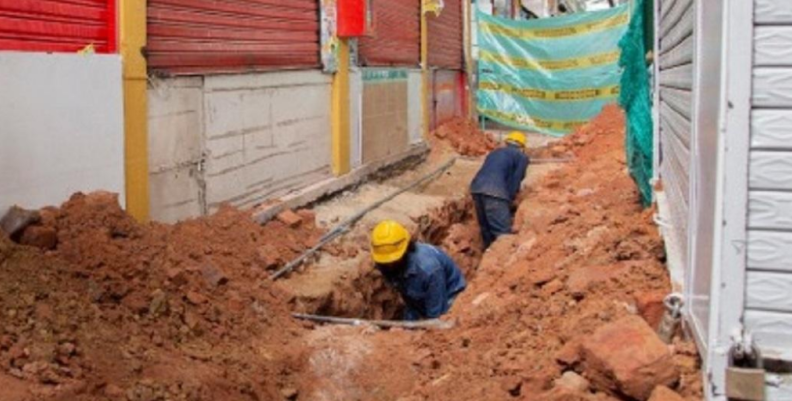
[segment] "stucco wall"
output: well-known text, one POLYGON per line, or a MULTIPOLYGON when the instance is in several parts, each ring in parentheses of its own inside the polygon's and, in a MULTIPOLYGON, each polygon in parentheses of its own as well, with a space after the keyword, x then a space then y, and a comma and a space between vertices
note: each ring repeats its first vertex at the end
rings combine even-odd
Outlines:
POLYGON ((59 204, 78 191, 106 190, 119 193, 122 203, 124 191, 123 114, 121 58, 114 55, 51 54, 2 52, 0 56, 0 216, 13 204, 29 208, 59 204))

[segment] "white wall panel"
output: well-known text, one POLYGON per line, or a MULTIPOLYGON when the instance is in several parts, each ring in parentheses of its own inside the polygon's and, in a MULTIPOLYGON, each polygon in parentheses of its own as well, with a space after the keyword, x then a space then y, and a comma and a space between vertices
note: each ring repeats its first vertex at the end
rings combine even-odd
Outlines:
POLYGON ((680 89, 691 90, 693 83, 693 64, 687 64, 668 69, 661 70, 660 75, 660 84, 666 87, 676 88, 680 89))
POLYGON ((747 296, 746 300, 748 308, 754 309, 785 312, 792 312, 792 279, 792 275, 780 273, 756 272, 749 272, 747 276, 747 296))
POLYGON ((754 73, 753 102, 754 107, 783 107, 792 108, 792 67, 788 68, 755 68, 754 73))
POLYGON ((660 96, 662 101, 667 103, 671 107, 682 115, 685 119, 690 120, 692 112, 692 92, 674 88, 662 87, 661 85, 660 92, 660 96))
POLYGON ((786 26, 783 27, 777 26, 756 27, 755 33, 754 64, 757 66, 787 66, 792 65, 792 27, 786 26))
MULTIPOLYGON (((778 343, 773 338, 777 336, 786 337, 792 332, 792 314, 763 311, 747 310, 745 314, 745 322, 746 326, 752 333, 761 347, 764 346, 772 347, 778 343)), ((781 399, 775 400, 767 399, 771 401, 786 401, 781 399)))
POLYGON ((124 138, 121 58, 116 55, 89 55, 1 52, 0 57, 0 167, 0 215, 5 214, 7 208, 15 204, 28 208, 37 208, 64 203, 74 192, 102 190, 120 193, 119 201, 124 202, 124 138))
POLYGON ((693 63, 693 37, 689 36, 676 46, 670 49, 665 49, 658 61, 661 69, 666 69, 685 64, 693 63))
POLYGON ((763 110, 755 110, 752 114, 751 147, 755 149, 792 150, 792 110, 774 110, 767 109, 763 110))
POLYGON ((792 233, 751 230, 748 235, 748 267, 755 269, 774 270, 792 272, 792 233))
POLYGON ((671 29, 677 25, 685 14, 691 11, 692 0, 677 0, 671 7, 668 13, 662 17, 660 25, 660 36, 666 36, 671 29))
POLYGON ((778 190, 788 190, 792 191, 792 152, 752 151, 751 156, 749 181, 751 189, 778 190))
POLYGON ((660 38, 661 53, 666 49, 670 49, 676 46, 693 33, 694 23, 694 12, 688 11, 683 15, 678 24, 672 27, 668 33, 660 38))
POLYGON ((788 0, 755 0, 755 22, 758 24, 776 24, 785 23, 792 24, 792 3, 788 0))
POLYGON ((792 230, 792 193, 786 192, 781 192, 751 191, 749 198, 749 227, 757 229, 767 229, 792 230))
POLYGON ((665 102, 661 102, 660 108, 661 112, 660 114, 661 122, 667 124, 668 128, 674 133, 684 146, 685 148, 689 149, 690 145, 691 125, 690 121, 672 108, 665 102))

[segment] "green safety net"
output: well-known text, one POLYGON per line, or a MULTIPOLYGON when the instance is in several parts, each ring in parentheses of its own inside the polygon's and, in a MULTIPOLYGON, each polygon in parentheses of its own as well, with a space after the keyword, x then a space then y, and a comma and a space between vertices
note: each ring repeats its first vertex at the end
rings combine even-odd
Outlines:
POLYGON ((619 102, 626 114, 626 136, 625 140, 626 158, 630 173, 639 188, 643 204, 648 207, 652 200, 652 191, 651 180, 653 176, 653 131, 652 110, 649 75, 647 70, 644 23, 644 0, 636 0, 633 16, 626 33, 619 43, 621 50, 619 64, 622 68, 621 87, 619 102))
POLYGON ((630 12, 628 4, 606 10, 573 14, 564 16, 518 21, 478 13, 478 43, 479 47, 477 104, 479 113, 487 118, 512 127, 557 136, 564 136, 600 113, 604 105, 616 102, 620 92, 619 41, 628 28, 630 12))

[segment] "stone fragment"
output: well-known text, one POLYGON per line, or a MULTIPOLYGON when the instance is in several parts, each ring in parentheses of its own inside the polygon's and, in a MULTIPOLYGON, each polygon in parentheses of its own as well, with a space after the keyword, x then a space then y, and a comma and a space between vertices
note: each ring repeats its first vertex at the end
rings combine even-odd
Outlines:
POLYGON ((567 371, 562 374, 562 376, 554 381, 554 386, 575 392, 585 392, 589 390, 590 386, 590 382, 586 379, 578 374, 572 371, 567 371))
POLYGON ((685 401, 684 398, 674 391, 669 388, 665 386, 657 386, 651 394, 649 401, 685 401))
POLYGON ((585 340, 581 346, 586 374, 596 387, 609 389, 639 400, 647 400, 655 387, 661 385, 671 385, 678 381, 679 373, 673 362, 672 355, 667 347, 657 336, 644 320, 637 316, 630 315, 601 327, 585 340))
POLYGON ((556 361, 563 365, 570 366, 574 365, 580 361, 580 349, 581 343, 577 340, 570 340, 562 346, 562 348, 556 353, 555 357, 556 361))
POLYGON ((228 282, 228 278, 225 273, 210 263, 205 263, 207 264, 202 265, 201 270, 203 276, 206 282, 212 287, 217 287, 225 284, 228 282))
POLYGON ((151 299, 148 310, 150 315, 157 315, 167 310, 167 296, 162 290, 158 289, 151 293, 151 299))
POLYGON ((38 212, 24 209, 17 206, 12 206, 3 216, 0 220, 0 230, 4 231, 8 236, 14 238, 30 225, 40 221, 40 215, 38 212))

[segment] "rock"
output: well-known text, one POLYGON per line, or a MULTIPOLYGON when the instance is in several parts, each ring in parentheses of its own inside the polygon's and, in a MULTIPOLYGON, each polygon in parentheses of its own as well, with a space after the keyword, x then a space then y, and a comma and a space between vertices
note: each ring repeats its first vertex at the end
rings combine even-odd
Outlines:
POLYGON ((652 329, 656 330, 658 327, 665 313, 665 307, 663 301, 665 297, 665 292, 655 291, 635 294, 635 304, 638 312, 646 321, 652 329))
POLYGON ((649 401, 685 401, 684 398, 674 391, 665 386, 657 386, 651 394, 649 401))
POLYGON ((572 371, 568 371, 563 373, 561 377, 555 380, 554 385, 561 388, 575 392, 585 392, 589 390, 590 384, 588 380, 576 373, 572 371))
POLYGON ((53 250, 57 245, 58 238, 57 236, 57 232, 54 228, 41 226, 28 226, 23 232, 19 242, 23 245, 32 246, 45 250, 53 250))
POLYGON ((297 213, 301 218, 303 222, 306 222, 310 224, 315 224, 316 218, 316 214, 314 211, 307 209, 302 209, 297 212, 297 213))
POLYGON ((162 290, 158 289, 151 293, 151 300, 148 308, 149 314, 153 315, 157 315, 167 310, 167 296, 162 290))
POLYGON ((206 296, 195 291, 188 291, 185 296, 188 302, 189 302, 194 305, 199 305, 204 303, 208 300, 206 296))
POLYGON ((299 393, 297 389, 292 387, 286 387, 280 390, 280 392, 284 399, 289 400, 296 400, 298 397, 299 393))
POLYGON ((586 373, 596 387, 617 391, 639 400, 647 400, 655 387, 659 385, 671 385, 679 379, 679 373, 673 362, 672 356, 668 348, 657 336, 644 320, 637 316, 628 316, 601 327, 583 342, 581 349, 586 373))
POLYGON ((0 230, 4 231, 9 237, 14 238, 23 232, 23 230, 30 225, 40 221, 40 215, 38 212, 24 209, 17 206, 12 206, 0 220, 0 230))
POLYGON ((536 269, 531 271, 527 274, 527 278, 530 283, 534 285, 542 285, 551 281, 556 277, 556 272, 554 268, 549 266, 545 266, 547 267, 536 269))
POLYGON ((296 213, 291 210, 287 210, 278 214, 276 217, 277 220, 290 227, 295 228, 299 226, 302 222, 302 217, 296 213))
POLYGON ((125 295, 120 303, 132 311, 137 314, 141 314, 146 312, 149 307, 149 303, 147 299, 140 291, 136 291, 125 295))
POLYGON ((227 283, 229 278, 220 270, 210 263, 205 263, 207 264, 202 265, 201 270, 203 276, 205 280, 210 286, 214 288, 227 283))
POLYGON ((562 348, 556 353, 555 357, 556 361, 563 365, 570 366, 574 365, 580 361, 580 348, 581 344, 579 340, 570 340, 562 346, 562 348))
POLYGON ((112 384, 108 384, 104 389, 104 394, 108 397, 112 399, 124 399, 127 393, 120 387, 116 385, 112 384))

